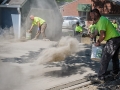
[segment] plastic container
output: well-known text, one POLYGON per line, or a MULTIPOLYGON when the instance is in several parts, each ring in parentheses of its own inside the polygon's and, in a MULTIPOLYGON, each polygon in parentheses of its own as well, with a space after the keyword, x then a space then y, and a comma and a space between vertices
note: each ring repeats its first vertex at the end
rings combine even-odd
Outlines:
POLYGON ((27 32, 26 33, 26 39, 29 40, 31 39, 31 33, 27 32))
POLYGON ((91 58, 91 60, 98 61, 100 61, 102 56, 102 46, 98 46, 96 47, 93 43, 92 45, 91 58))

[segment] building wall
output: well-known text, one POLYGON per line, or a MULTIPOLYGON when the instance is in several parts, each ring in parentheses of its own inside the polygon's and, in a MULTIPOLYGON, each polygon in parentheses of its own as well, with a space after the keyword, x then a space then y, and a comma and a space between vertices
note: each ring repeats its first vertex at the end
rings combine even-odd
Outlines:
POLYGON ((13 8, 1 8, 1 18, 2 16, 1 21, 1 26, 4 30, 4 28, 9 28, 13 26, 12 19, 11 13, 12 14, 18 14, 17 9, 13 8))
POLYGON ((25 36, 27 29, 24 27, 26 27, 26 23, 25 25, 27 18, 28 16, 29 18, 30 7, 31 3, 30 5, 30 0, 27 0, 23 6, 21 8, 21 37, 25 36))
POLYGON ((27 0, 23 6, 21 8, 21 20, 22 24, 21 22, 22 26, 23 24, 26 20, 26 19, 28 16, 30 9, 30 0, 27 0))
POLYGON ((1 27, 1 17, 2 19, 1 11, 2 9, 0 7, 0 29, 1 27))
POLYGON ((2 29, 0 31, 1 33, 5 31, 3 30, 9 30, 7 31, 12 30, 13 33, 15 38, 19 39, 21 36, 22 38, 23 30, 26 31, 22 28, 25 22, 27 17, 30 10, 30 5, 29 0, 27 0, 24 4, 20 9, 20 11, 16 8, 18 7, 13 8, 5 7, 1 7, 0 10, 0 17, 1 15, 0 24, 2 29))
POLYGON ((6 33, 6 35, 9 35, 10 33, 15 36, 13 37, 16 38, 20 38, 20 26, 21 22, 20 24, 21 18, 20 16, 22 15, 18 12, 17 8, 10 8, 6 7, 2 7, 0 8, 1 10, 0 14, 1 18, 0 21, 1 23, 0 24, 2 29, 0 29, 0 34, 4 34, 3 33, 5 34, 6 33), (7 34, 6 31, 6 29, 7 30, 7 34))
POLYGON ((62 16, 71 16, 69 15, 74 16, 79 16, 79 14, 77 8, 78 4, 92 4, 91 0, 77 0, 75 1, 74 1, 70 3, 66 4, 62 6, 61 7, 60 9, 62 16))

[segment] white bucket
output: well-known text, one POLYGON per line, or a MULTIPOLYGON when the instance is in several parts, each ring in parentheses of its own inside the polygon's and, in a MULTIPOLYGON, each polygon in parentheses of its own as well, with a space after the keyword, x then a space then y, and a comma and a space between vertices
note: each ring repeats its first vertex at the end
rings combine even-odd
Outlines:
POLYGON ((31 39, 31 33, 27 32, 26 33, 26 39, 29 40, 31 39))
POLYGON ((98 46, 96 47, 93 43, 92 45, 91 58, 92 60, 96 61, 100 61, 102 56, 102 46, 98 46))

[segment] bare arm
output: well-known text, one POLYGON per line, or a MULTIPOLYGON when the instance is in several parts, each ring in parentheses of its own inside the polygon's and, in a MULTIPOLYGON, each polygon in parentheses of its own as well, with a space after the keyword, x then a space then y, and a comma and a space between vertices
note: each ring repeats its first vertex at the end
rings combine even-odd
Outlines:
POLYGON ((38 27, 40 27, 40 22, 37 23, 38 27))
POLYGON ((99 46, 102 41, 104 40, 106 35, 105 36, 105 31, 104 30, 100 30, 100 35, 98 40, 95 44, 95 46, 99 46))
POLYGON ((117 23, 116 29, 118 30, 118 25, 117 23))
POLYGON ((31 32, 32 31, 33 25, 31 25, 29 32, 31 32))
POLYGON ((37 22, 38 29, 36 35, 39 34, 40 30, 40 24, 41 23, 37 22))
POLYGON ((94 34, 91 34, 90 37, 93 38, 97 36, 99 32, 97 31, 99 30, 94 30, 94 34))
POLYGON ((90 28, 88 28, 88 35, 90 32, 90 28))

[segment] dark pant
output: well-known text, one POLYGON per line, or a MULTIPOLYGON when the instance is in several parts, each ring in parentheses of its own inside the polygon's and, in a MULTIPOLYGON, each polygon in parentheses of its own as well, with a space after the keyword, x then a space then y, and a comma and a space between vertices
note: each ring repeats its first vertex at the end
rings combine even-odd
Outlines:
POLYGON ((110 61, 112 58, 113 68, 113 73, 117 74, 119 71, 119 58, 118 57, 120 45, 120 37, 115 37, 117 38, 113 38, 107 41, 105 46, 103 50, 102 56, 100 64, 101 64, 100 67, 99 74, 98 72, 98 77, 106 75, 106 72, 110 61))
POLYGON ((96 39, 98 35, 98 32, 94 31, 96 32, 94 32, 90 34, 94 36, 95 37, 91 38, 91 42, 92 41, 96 42, 96 39))
POLYGON ((92 41, 96 42, 96 37, 98 36, 93 37, 95 38, 91 38, 91 42, 92 41))
POLYGON ((80 35, 80 32, 75 31, 75 35, 80 35))

